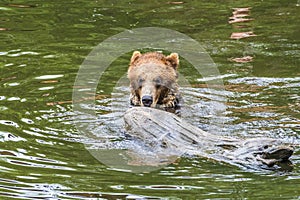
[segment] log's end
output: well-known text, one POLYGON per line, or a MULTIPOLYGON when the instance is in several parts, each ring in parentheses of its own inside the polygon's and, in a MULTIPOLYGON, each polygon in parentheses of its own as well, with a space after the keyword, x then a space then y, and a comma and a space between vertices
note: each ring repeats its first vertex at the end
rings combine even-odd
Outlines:
POLYGON ((275 148, 274 147, 267 152, 264 153, 263 156, 266 159, 277 159, 279 161, 284 161, 289 159, 292 155, 295 149, 290 146, 279 146, 275 148))
POLYGON ((269 149, 269 150, 264 152, 256 158, 260 161, 264 164, 265 164, 269 167, 271 167, 278 163, 284 163, 289 160, 289 159, 292 155, 294 153, 294 149, 292 147, 288 146, 276 146, 274 147, 269 149))

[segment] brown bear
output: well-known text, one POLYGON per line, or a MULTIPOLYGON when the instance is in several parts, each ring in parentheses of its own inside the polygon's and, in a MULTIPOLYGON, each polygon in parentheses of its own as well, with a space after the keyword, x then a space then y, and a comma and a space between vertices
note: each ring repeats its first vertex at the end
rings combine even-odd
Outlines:
POLYGON ((128 76, 130 83, 130 88, 131 92, 130 97, 130 101, 131 105, 136 106, 154 107, 163 109, 170 112, 177 112, 180 107, 179 102, 180 96, 178 90, 178 74, 177 70, 179 65, 179 58, 177 53, 171 53, 170 55, 166 56, 161 53, 157 52, 150 52, 142 54, 138 51, 134 51, 130 61, 128 72, 128 76))

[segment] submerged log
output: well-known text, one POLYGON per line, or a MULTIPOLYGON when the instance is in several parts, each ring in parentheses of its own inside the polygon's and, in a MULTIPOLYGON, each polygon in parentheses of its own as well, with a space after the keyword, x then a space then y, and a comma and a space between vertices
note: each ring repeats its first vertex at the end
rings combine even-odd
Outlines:
POLYGON ((183 154, 194 155, 212 159, 218 161, 227 163, 241 167, 245 167, 255 169, 259 168, 270 169, 276 169, 284 163, 286 164, 285 168, 290 166, 289 158, 293 153, 293 149, 291 145, 282 140, 261 137, 245 139, 230 137, 226 137, 206 132, 190 124, 174 114, 156 109, 143 107, 135 107, 128 110, 124 115, 125 127, 129 135, 139 141, 145 144, 151 152, 161 152, 164 148, 169 152, 176 152, 178 156, 183 154))

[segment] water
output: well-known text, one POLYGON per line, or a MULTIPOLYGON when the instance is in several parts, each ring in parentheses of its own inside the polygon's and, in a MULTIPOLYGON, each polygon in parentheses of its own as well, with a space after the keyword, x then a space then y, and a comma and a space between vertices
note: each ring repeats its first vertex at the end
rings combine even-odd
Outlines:
MULTIPOLYGON (((298 146, 292 158, 294 169, 290 172, 251 171, 201 158, 182 158, 175 163, 155 171, 137 174, 119 171, 102 164, 85 148, 87 144, 97 144, 96 140, 86 141, 74 125, 74 121, 84 120, 88 117, 72 111, 72 89, 80 65, 92 49, 106 38, 128 29, 150 26, 163 27, 181 32, 198 41, 210 55, 219 69, 224 82, 226 91, 206 90, 204 78, 190 73, 191 65, 183 59, 179 71, 190 84, 182 86, 187 111, 183 116, 193 124, 205 130, 219 130, 218 134, 242 137, 263 136, 275 138, 282 138, 293 143, 299 143, 300 118, 299 111, 300 62, 299 55, 299 2, 265 1, 214 2, 196 1, 175 2, 143 1, 85 1, 67 2, 21 1, 13 2, 4 0, 0 4, 0 45, 0 191, 1 199, 15 198, 20 199, 134 199, 146 197, 153 199, 244 199, 300 199, 300 159, 298 146), (227 98, 227 103, 221 102, 226 108, 221 117, 219 110, 211 108, 220 107, 219 98, 227 98), (234 20, 251 19, 247 22, 229 24, 229 16, 234 20), (233 8, 250 8, 245 11, 233 13, 233 8), (224 124, 208 124, 215 120, 221 120, 224 124), (229 37, 242 37, 252 35, 247 38, 233 39, 229 37), (249 16, 240 17, 241 13, 249 16)), ((123 111, 127 109, 128 88, 126 80, 117 82, 126 73, 130 52, 116 60, 109 69, 108 74, 97 88, 96 106, 97 120, 87 123, 90 130, 97 136, 110 136, 109 141, 122 137, 121 119, 123 111)))

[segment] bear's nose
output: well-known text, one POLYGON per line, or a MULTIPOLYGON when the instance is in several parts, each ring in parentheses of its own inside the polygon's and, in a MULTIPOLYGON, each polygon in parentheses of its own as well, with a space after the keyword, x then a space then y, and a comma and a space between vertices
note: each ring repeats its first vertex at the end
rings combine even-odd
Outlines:
POLYGON ((144 106, 149 107, 150 107, 153 101, 152 96, 148 95, 146 95, 142 97, 142 102, 144 106))

